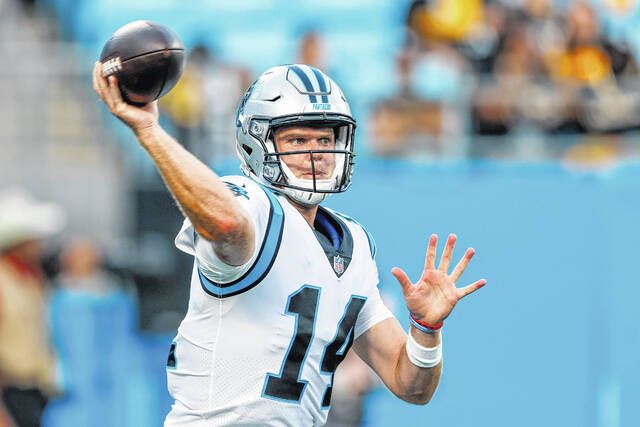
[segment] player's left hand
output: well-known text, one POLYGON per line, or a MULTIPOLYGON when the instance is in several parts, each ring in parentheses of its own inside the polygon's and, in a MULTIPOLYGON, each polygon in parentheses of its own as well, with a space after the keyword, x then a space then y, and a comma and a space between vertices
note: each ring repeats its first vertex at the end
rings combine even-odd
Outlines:
POLYGON ((480 279, 467 286, 460 288, 456 288, 456 283, 476 251, 469 247, 450 275, 448 273, 457 237, 453 234, 449 234, 438 269, 435 268, 437 235, 433 234, 430 238, 423 272, 418 282, 413 284, 403 270, 397 267, 392 268, 392 273, 401 285, 407 307, 412 315, 420 321, 430 325, 436 325, 448 317, 459 300, 481 288, 486 284, 486 279, 480 279))

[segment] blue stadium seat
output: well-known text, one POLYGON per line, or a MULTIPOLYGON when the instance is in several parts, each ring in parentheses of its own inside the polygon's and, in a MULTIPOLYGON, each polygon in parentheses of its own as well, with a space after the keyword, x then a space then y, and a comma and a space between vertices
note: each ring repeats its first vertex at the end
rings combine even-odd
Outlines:
POLYGON ((219 35, 216 41, 216 52, 222 59, 235 64, 240 64, 249 67, 256 75, 268 68, 272 66, 293 62, 295 58, 295 41, 286 34, 277 32, 270 31, 268 32, 237 32, 222 34, 219 35))
POLYGON ((201 30, 206 30, 213 34, 221 32, 268 31, 273 31, 283 27, 287 23, 282 19, 286 16, 281 13, 277 13, 281 8, 282 0, 245 0, 241 1, 206 0, 196 3, 190 3, 182 2, 181 6, 176 8, 176 12, 182 10, 186 7, 189 11, 185 15, 181 12, 176 13, 195 23, 195 27, 201 30))
POLYGON ((430 55, 420 60, 413 68, 412 86, 416 93, 427 100, 444 102, 453 101, 460 98, 464 85, 464 76, 463 71, 459 69, 446 58, 439 55, 430 55))
POLYGON ((394 25, 394 14, 388 12, 395 7, 393 0, 353 0, 349 1, 339 0, 325 0, 321 2, 313 0, 303 0, 296 2, 294 12, 299 20, 310 24, 323 31, 342 30, 369 30, 375 28, 381 32, 394 25))
POLYGON ((329 69, 343 89, 351 102, 370 102, 382 97, 391 95, 395 91, 397 84, 394 71, 395 55, 400 46, 401 39, 398 31, 384 35, 368 32, 347 31, 343 32, 324 33, 330 65, 329 69))

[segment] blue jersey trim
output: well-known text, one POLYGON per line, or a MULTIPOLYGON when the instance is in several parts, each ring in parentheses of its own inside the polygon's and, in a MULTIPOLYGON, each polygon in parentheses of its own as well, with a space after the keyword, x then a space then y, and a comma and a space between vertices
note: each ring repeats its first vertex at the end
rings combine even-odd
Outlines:
MULTIPOLYGON (((323 375, 330 375, 329 383, 325 388, 324 396, 329 388, 333 386, 334 376, 335 372, 325 371, 322 368, 322 363, 326 357, 327 349, 338 337, 341 330, 338 328, 334 336, 325 347, 320 361, 320 373, 323 375)), ((337 355, 344 356, 353 343, 353 340, 349 343, 351 335, 355 333, 355 321, 354 324, 348 331, 343 344, 338 350, 337 355)), ((348 309, 349 305, 353 299, 358 299, 363 301, 363 304, 357 314, 358 316, 367 300, 367 296, 356 295, 352 295, 338 324, 338 326, 341 325, 348 313, 348 309)), ((321 409, 324 410, 330 409, 331 405, 325 405, 321 403, 321 409)))
POLYGON ((265 187, 261 186, 267 197, 270 203, 270 211, 265 236, 258 254, 254 263, 241 277, 231 282, 222 284, 214 282, 208 278, 198 269, 199 279, 204 291, 210 295, 219 298, 225 298, 245 292, 252 288, 261 282, 270 270, 278 253, 282 237, 284 226, 284 213, 281 205, 274 194, 265 187))
POLYGON ((377 250, 376 244, 374 239, 370 232, 369 232, 361 225, 360 225, 365 232, 367 237, 371 254, 372 258, 376 259, 375 258, 377 250))
POLYGON ((370 232, 363 226, 352 218, 342 213, 335 211, 331 211, 344 219, 354 223, 361 227, 365 233, 368 240, 371 255, 374 260, 377 251, 377 247, 374 239, 370 232))

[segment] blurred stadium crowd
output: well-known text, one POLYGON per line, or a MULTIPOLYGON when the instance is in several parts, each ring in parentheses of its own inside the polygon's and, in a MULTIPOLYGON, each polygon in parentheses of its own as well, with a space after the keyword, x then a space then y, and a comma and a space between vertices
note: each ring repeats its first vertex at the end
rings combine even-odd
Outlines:
POLYGON ((197 153, 213 160, 232 153, 232 121, 228 118, 233 114, 238 98, 253 77, 270 65, 301 61, 323 68, 343 84, 364 132, 360 132, 362 152, 381 155, 432 158, 499 157, 529 161, 536 145, 542 158, 598 159, 625 155, 625 139, 610 135, 636 129, 639 116, 636 57, 640 44, 636 26, 639 14, 636 0, 565 1, 539 0, 417 0, 413 1, 365 0, 315 2, 304 0, 291 9, 277 0, 232 2, 201 1, 188 5, 172 1, 154 2, 152 7, 141 2, 72 2, 60 0, 48 2, 57 15, 62 36, 80 43, 92 58, 113 29, 130 20, 144 18, 161 21, 174 28, 192 50, 189 70, 181 84, 163 104, 169 119, 197 153), (529 148, 517 152, 515 140, 524 139, 529 148), (606 138, 583 138, 605 134, 606 138), (558 138, 561 149, 553 145, 558 138))
POLYGON ((360 151, 365 154, 431 159, 502 158, 526 161, 549 158, 597 162, 635 155, 635 146, 624 132, 636 131, 640 112, 636 57, 640 49, 640 36, 636 28, 640 17, 637 0, 554 1, 550 0, 401 0, 311 1, 297 2, 296 7, 288 7, 280 0, 250 0, 237 3, 207 0, 186 3, 170 0, 157 2, 36 0, 36 10, 56 19, 56 35, 77 45, 85 64, 97 57, 103 43, 118 26, 136 19, 156 20, 173 28, 191 51, 188 69, 180 85, 162 102, 166 117, 186 145, 211 162, 233 154, 233 115, 239 96, 256 75, 271 65, 301 61, 323 68, 343 85, 360 123, 360 151))
POLYGON ((553 1, 549 0, 415 0, 325 1, 320 8, 313 0, 299 1, 294 8, 279 0, 248 0, 240 3, 208 0, 187 3, 169 0, 151 2, 42 0, 27 2, 33 16, 46 17, 54 24, 50 35, 72 46, 78 65, 90 64, 110 34, 122 24, 137 19, 153 19, 175 29, 190 51, 189 67, 180 85, 162 102, 167 118, 186 145, 212 162, 233 154, 231 117, 241 93, 258 73, 271 65, 301 61, 323 68, 344 86, 360 124, 360 151, 365 154, 432 159, 456 159, 483 157, 529 161, 537 159, 608 160, 637 154, 629 133, 637 130, 639 111, 636 57, 640 48, 640 36, 636 28, 640 15, 636 0, 553 1))
MULTIPOLYGON (((6 261, 43 286, 49 281, 58 290, 53 317, 87 339, 115 327, 107 321, 116 313, 124 313, 120 325, 127 342, 133 341, 129 319, 137 315, 136 327, 163 334, 174 331, 186 305, 186 279, 191 266, 170 245, 182 219, 151 165, 126 130, 102 109, 90 91, 89 72, 108 36, 121 25, 136 19, 154 20, 175 29, 190 51, 183 79, 161 102, 164 123, 183 144, 207 163, 218 165, 234 156, 234 115, 238 99, 256 75, 269 66, 300 61, 324 69, 343 86, 359 123, 358 152, 363 157, 398 157, 428 161, 455 161, 482 158, 516 161, 558 161, 595 168, 637 157, 640 151, 636 138, 640 119, 640 88, 637 57, 640 52, 640 0, 551 1, 539 0, 299 0, 294 5, 283 0, 203 1, 153 0, 0 0, 0 52, 4 61, 0 71, 0 135, 3 150, 0 159, 0 191, 7 186, 21 187, 66 208, 68 234, 51 247, 27 249, 30 267, 10 253, 6 261), (66 314, 80 307, 91 313, 94 322, 84 329, 66 314)), ((140 344, 133 372, 141 378, 131 388, 148 386, 146 359, 164 351, 166 337, 140 344)), ((113 407, 136 405, 156 410, 167 402, 113 401, 113 407)), ((60 335, 56 344, 70 355, 83 349, 60 335)), ((153 425, 158 419, 132 419, 120 414, 131 425, 153 425)), ((119 388, 107 374, 98 379, 107 391, 119 388)), ((71 375, 65 386, 94 387, 71 375)), ((58 406, 60 420, 74 410, 58 406)), ((113 372, 126 368, 119 362, 112 366, 113 372)), ((119 361, 127 357, 119 354, 107 356, 119 361)), ((102 361, 96 361, 85 369, 96 369, 102 361)))

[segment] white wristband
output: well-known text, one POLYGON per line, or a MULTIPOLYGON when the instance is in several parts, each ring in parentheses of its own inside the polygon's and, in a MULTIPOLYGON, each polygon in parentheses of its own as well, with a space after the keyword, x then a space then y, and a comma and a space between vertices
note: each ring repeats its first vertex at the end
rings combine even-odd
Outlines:
POLYGON ((431 368, 438 365, 442 359, 442 342, 435 347, 429 348, 422 346, 414 340, 409 329, 406 345, 406 350, 409 360, 415 365, 421 368, 431 368))

